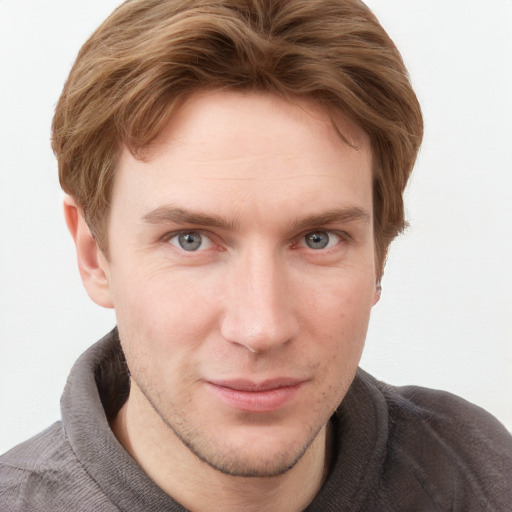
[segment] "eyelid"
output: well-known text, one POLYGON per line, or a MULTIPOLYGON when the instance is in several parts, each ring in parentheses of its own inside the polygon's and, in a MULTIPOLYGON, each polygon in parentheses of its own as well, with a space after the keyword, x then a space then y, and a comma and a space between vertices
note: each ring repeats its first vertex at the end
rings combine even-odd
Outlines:
MULTIPOLYGON (((329 248, 331 249, 343 242, 350 242, 353 238, 350 234, 344 231, 326 228, 313 228, 302 232, 293 238, 296 240, 291 242, 290 247, 294 248, 300 246, 312 250, 311 248, 307 247, 304 240, 306 235, 317 232, 322 232, 339 239, 338 243, 333 247, 329 248)), ((198 233, 209 241, 212 246, 216 246, 220 249, 221 248, 220 244, 215 241, 215 235, 210 232, 200 228, 194 228, 184 229, 182 228, 165 233, 160 239, 161 242, 168 244, 174 238, 180 235, 193 232, 198 233)), ((170 244, 178 249, 187 252, 178 245, 170 244)), ((190 253, 197 252, 201 252, 207 249, 201 249, 197 251, 189 251, 190 253)), ((321 252, 318 248, 316 252, 321 252)))
POLYGON ((292 244, 293 247, 299 247, 303 248, 320 253, 321 251, 325 252, 336 247, 344 242, 348 242, 352 239, 350 235, 344 231, 335 230, 326 228, 315 228, 302 232, 297 238, 297 242, 292 244), (305 237, 308 235, 314 233, 326 233, 331 237, 335 237, 339 240, 334 246, 322 249, 313 249, 307 246, 305 242, 305 237))
POLYGON ((169 244, 181 251, 191 254, 195 252, 198 253, 210 249, 215 245, 216 245, 212 238, 211 234, 208 233, 201 229, 196 229, 193 228, 189 229, 182 229, 166 233, 161 239, 162 242, 169 244), (188 251, 181 247, 180 247, 178 243, 174 244, 171 241, 179 236, 188 233, 197 233, 204 239, 208 240, 208 247, 201 248, 197 250, 193 251, 188 251))

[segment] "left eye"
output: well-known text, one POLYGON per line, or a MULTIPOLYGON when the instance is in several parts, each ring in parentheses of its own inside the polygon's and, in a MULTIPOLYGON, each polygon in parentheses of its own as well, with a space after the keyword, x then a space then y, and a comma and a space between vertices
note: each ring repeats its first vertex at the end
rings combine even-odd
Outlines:
POLYGON ((326 231, 314 231, 306 234, 303 239, 306 246, 311 249, 319 250, 324 249, 328 249, 338 244, 340 240, 339 236, 333 233, 326 231))
POLYGON ((189 231, 187 232, 182 232, 173 236, 169 241, 172 245, 181 249, 191 252, 208 249, 212 246, 212 244, 209 238, 199 232, 195 231, 189 231))

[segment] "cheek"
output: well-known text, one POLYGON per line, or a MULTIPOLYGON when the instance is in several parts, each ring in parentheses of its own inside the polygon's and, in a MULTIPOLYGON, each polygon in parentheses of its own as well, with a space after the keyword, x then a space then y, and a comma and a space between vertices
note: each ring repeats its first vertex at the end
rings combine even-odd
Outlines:
POLYGON ((366 328, 373 303, 375 285, 370 273, 361 272, 355 275, 345 273, 335 274, 310 284, 302 279, 303 289, 308 291, 303 294, 304 310, 311 312, 311 321, 315 322, 318 328, 338 339, 343 338, 351 332, 366 328))
POLYGON ((324 367, 324 373, 327 379, 331 378, 340 382, 344 382, 353 375, 359 363, 363 348, 368 326, 373 299, 374 283, 364 275, 364 279, 332 279, 323 283, 322 287, 309 297, 309 312, 304 319, 304 327, 310 331, 311 345, 316 352, 318 359, 324 367))
POLYGON ((156 270, 131 273, 128 279, 121 275, 113 276, 114 302, 119 330, 124 343, 128 345, 138 345, 132 348, 138 351, 144 350, 156 358, 169 351, 176 358, 180 351, 185 351, 199 344, 204 335, 210 330, 215 318, 215 309, 206 285, 198 285, 197 280, 184 275, 177 276, 170 272, 156 270))
POLYGON ((129 285, 117 291, 118 300, 115 305, 119 332, 123 348, 132 377, 141 389, 155 397, 155 400, 176 403, 186 403, 190 400, 189 391, 197 380, 196 369, 200 363, 201 347, 213 323, 214 313, 198 289, 181 279, 171 279, 167 276, 145 276, 133 276, 129 285), (169 389, 174 390, 170 396, 169 389))

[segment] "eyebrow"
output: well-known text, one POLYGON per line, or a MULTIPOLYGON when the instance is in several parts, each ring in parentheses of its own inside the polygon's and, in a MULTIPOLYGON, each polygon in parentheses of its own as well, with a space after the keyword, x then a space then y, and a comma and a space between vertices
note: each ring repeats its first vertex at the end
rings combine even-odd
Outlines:
POLYGON ((293 228, 299 230, 319 226, 323 226, 336 223, 361 222, 368 224, 371 220, 370 214, 365 210, 359 207, 348 207, 344 208, 332 209, 322 213, 309 215, 303 218, 299 219, 293 223, 293 228))
MULTIPOLYGON (((149 212, 142 217, 143 221, 150 224, 164 224, 169 223, 195 225, 199 226, 220 228, 226 230, 234 230, 237 226, 237 222, 233 221, 229 221, 219 216, 192 211, 170 205, 166 205, 157 208, 149 212)), ((370 214, 365 210, 359 207, 347 207, 341 208, 331 209, 321 213, 306 216, 291 223, 292 230, 298 230, 337 223, 358 222, 370 223, 371 218, 370 214)))
POLYGON ((220 216, 191 211, 173 206, 162 206, 145 214, 142 218, 146 223, 153 224, 161 224, 170 223, 196 225, 219 228, 227 230, 231 230, 236 227, 236 223, 228 221, 220 216))

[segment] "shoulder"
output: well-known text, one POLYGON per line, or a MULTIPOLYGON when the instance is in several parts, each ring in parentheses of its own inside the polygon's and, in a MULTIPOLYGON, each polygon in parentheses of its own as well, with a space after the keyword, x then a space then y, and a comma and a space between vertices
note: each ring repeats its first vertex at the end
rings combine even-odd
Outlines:
POLYGON ((389 431, 387 457, 387 466, 391 475, 394 467, 409 473, 416 483, 420 485, 438 505, 449 506, 449 509, 472 510, 503 510, 512 503, 512 437, 498 420, 481 408, 451 393, 413 386, 393 387, 374 381, 374 385, 378 388, 385 398, 388 410, 389 431))
POLYGON ((2 511, 8 512, 53 511, 91 511, 95 510, 110 511, 117 510, 104 496, 99 487, 89 476, 76 458, 68 442, 61 422, 57 422, 43 432, 13 448, 0 457, 0 488, 2 511))
POLYGON ((390 419, 394 428, 400 431, 405 427, 411 436, 409 425, 413 425, 419 428, 415 437, 434 438, 437 444, 451 451, 458 453, 463 460, 468 462, 478 458, 480 463, 485 462, 485 457, 492 453, 497 455, 502 454, 505 459, 512 463, 512 436, 496 418, 482 408, 448 392, 414 386, 394 387, 384 385, 381 389, 387 400, 390 419))

